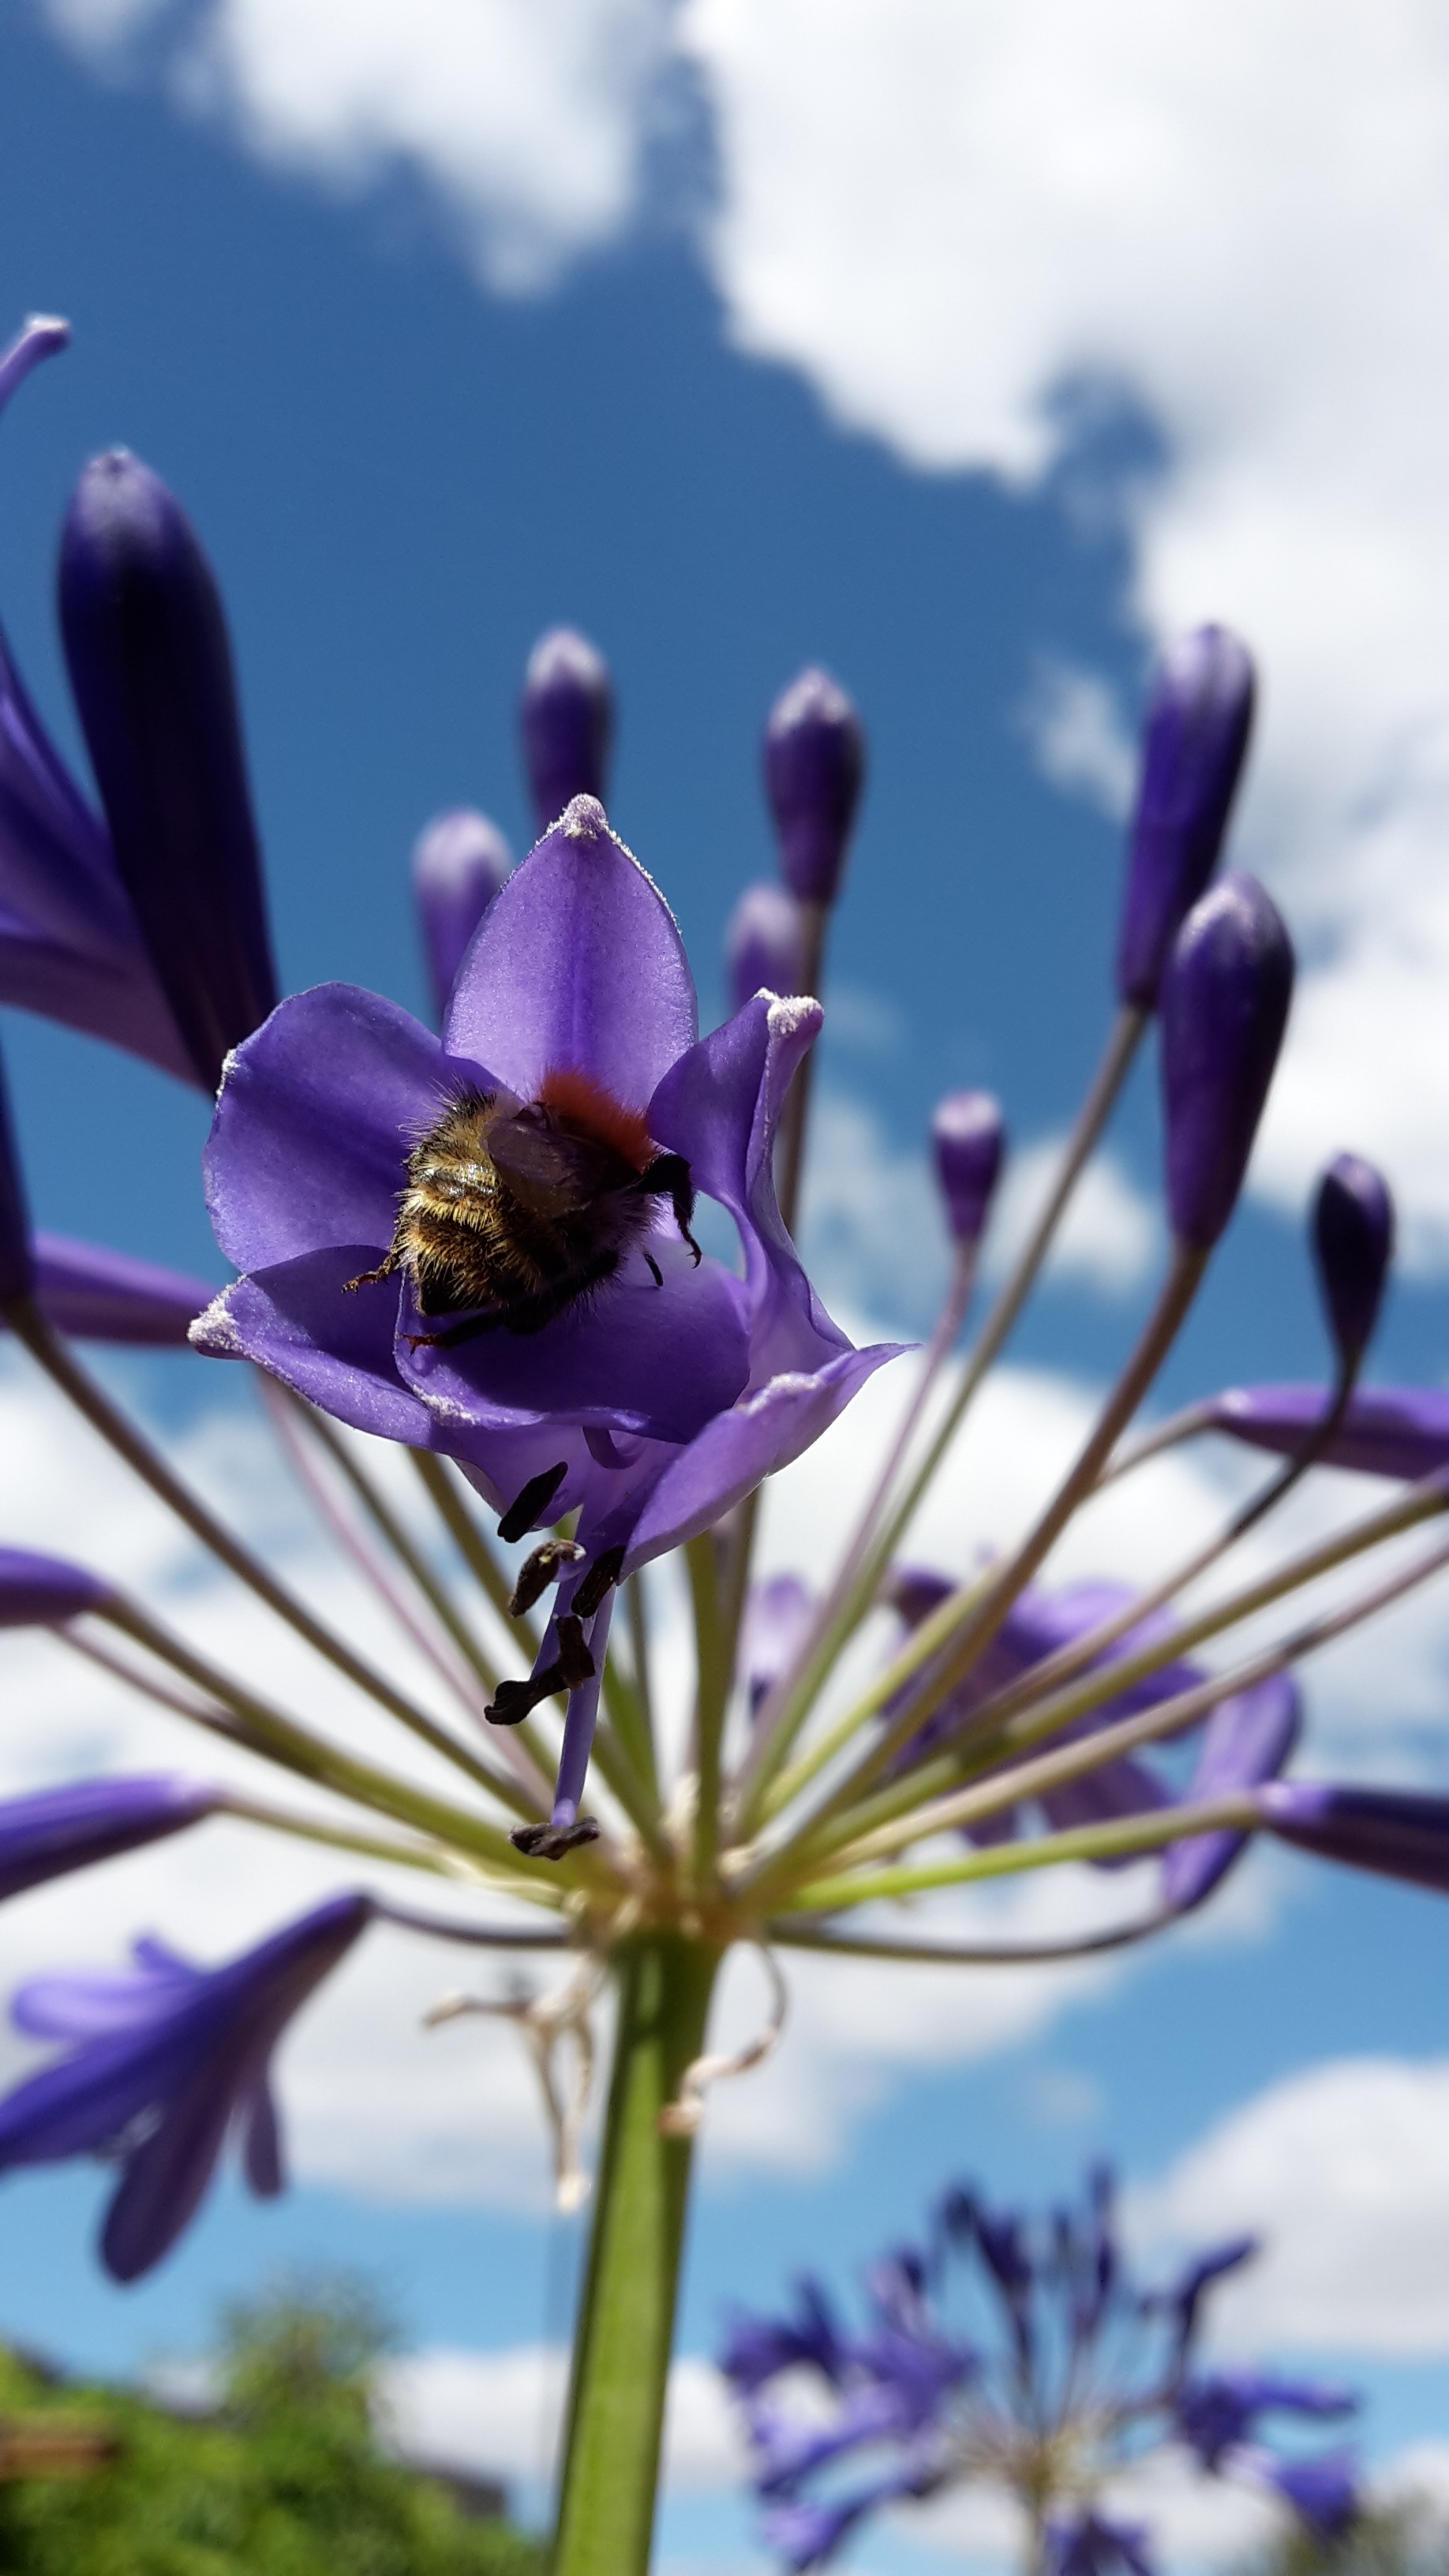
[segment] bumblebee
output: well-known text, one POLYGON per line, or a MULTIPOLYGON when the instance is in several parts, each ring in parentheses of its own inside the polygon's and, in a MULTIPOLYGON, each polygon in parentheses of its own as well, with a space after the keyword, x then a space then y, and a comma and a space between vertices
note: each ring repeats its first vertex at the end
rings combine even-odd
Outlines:
POLYGON ((666 1200, 697 1266, 702 1253, 690 1230, 695 1196, 686 1158, 655 1149, 642 1113, 624 1107, 582 1072, 556 1071, 545 1076, 537 1100, 521 1105, 509 1095, 469 1089, 456 1096, 410 1154, 393 1243, 383 1264, 347 1283, 349 1289, 405 1271, 423 1318, 466 1316, 466 1320, 414 1342, 448 1347, 489 1331, 535 1334, 616 1273, 627 1253, 637 1246, 659 1287, 664 1278, 645 1241, 654 1230, 657 1200, 666 1200))

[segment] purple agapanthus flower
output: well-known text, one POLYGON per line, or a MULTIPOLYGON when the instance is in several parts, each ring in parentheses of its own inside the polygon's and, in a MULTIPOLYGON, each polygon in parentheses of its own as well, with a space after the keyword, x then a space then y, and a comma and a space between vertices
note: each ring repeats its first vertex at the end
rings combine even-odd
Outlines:
MULTIPOLYGON (((1049 1827, 1063 1831, 1225 1794, 1276 1777, 1293 1751, 1301 1725, 1301 1702, 1291 1675, 1272 1676, 1221 1702, 1199 1732, 1195 1765, 1186 1780, 1175 1781, 1149 1761, 1130 1756, 1105 1762, 1097 1771, 1044 1794, 1040 1804, 1049 1827)), ((1036 1665, 1130 1607, 1131 1588, 1111 1582, 1088 1580, 1054 1590, 1029 1585, 1015 1601, 992 1642, 901 1759, 903 1765, 961 1734, 984 1701, 1019 1681, 1036 1665)), ((1164 1901, 1176 1912, 1201 1904, 1243 1847, 1246 1837, 1224 1830, 1167 1846, 1161 1865, 1164 1901)), ((1205 1678, 1201 1666, 1176 1658, 1125 1687, 1053 1740, 1066 1742, 1189 1690, 1205 1678)), ((891 1599, 909 1629, 921 1623, 953 1588, 948 1579, 925 1569, 901 1569, 892 1580, 891 1599)), ((969 1839, 985 1845, 1011 1838, 1023 1830, 1022 1812, 1014 1806, 964 1829, 969 1839)), ((1121 1659, 1166 1635, 1170 1623, 1156 1613, 1127 1631, 1109 1653, 1121 1659)), ((1110 1657, 1102 1655, 1088 1669, 1105 1669, 1110 1657)), ((1096 1865, 1117 1868, 1123 1863, 1107 1858, 1096 1865)))
POLYGON ((766 2543, 793 2572, 826 2565, 875 2510, 970 2481, 985 2481, 1017 2498, 1032 2536, 1029 2564, 1076 2576, 1152 2576, 1147 2533, 1104 2509, 1104 2495, 1151 2451, 1184 2446, 1205 2475, 1235 2477, 1277 2493, 1316 2536, 1344 2527, 1355 2506, 1354 2471, 1344 2454, 1302 2458, 1268 2448, 1262 2419, 1285 2414, 1318 2421, 1351 2411, 1356 2401, 1343 2390, 1257 2372, 1206 2373, 1196 2359, 1208 2291, 1256 2250, 1245 2240, 1194 2258, 1170 2287, 1145 2293, 1133 2277, 1116 2231, 1112 2177, 1101 2167, 1089 2175, 1083 2204, 1038 2215, 990 2206, 978 2190, 956 2184, 941 2197, 925 2247, 901 2247, 865 2275, 866 2326, 852 2331, 814 2281, 800 2284, 793 2316, 735 2315, 719 2362, 742 2407, 766 2543))
POLYGON ((129 1971, 44 1976, 19 1989, 11 2016, 24 2034, 65 2043, 67 2053, 0 2100, 0 2172, 92 2154, 119 2162, 121 2179, 108 2208, 101 2237, 101 2258, 115 2279, 130 2282, 154 2267, 176 2242, 198 2209, 230 2131, 236 2130, 248 2184, 258 2196, 272 2196, 284 2187, 280 2140, 268 2076, 271 2055, 293 2015, 350 1948, 374 1914, 371 1899, 354 1893, 335 1898, 241 1956, 214 1969, 199 1969, 152 1939, 137 1942, 129 1971))
POLYGON ((107 1602, 112 1596, 103 1581, 84 1568, 39 1552, 0 1546, 0 1627, 61 1624, 107 1602))
MULTIPOLYGON (((80 792, 43 726, 0 634, 0 1000, 117 1044, 187 1082, 196 1080, 194 1065, 153 967, 108 834, 80 792)), ((43 319, 29 323, 0 359, 0 410, 36 365, 68 344, 68 325, 43 319)))
MULTIPOLYGON (((600 1582, 690 1538, 821 1433, 895 1346, 856 1350, 817 1301, 780 1220, 770 1168, 775 1125, 792 1072, 820 1026, 819 1006, 758 996, 712 1037, 698 1040, 695 992, 678 931, 663 899, 591 799, 579 798, 500 891, 467 955, 440 1039, 388 1001, 348 986, 328 985, 285 1001, 229 1062, 207 1156, 207 1200, 221 1247, 244 1274, 193 1328, 201 1350, 249 1358, 352 1426, 457 1457, 513 1538, 577 1509, 582 1559, 565 1573, 536 1671, 558 1687, 561 1625, 583 1588, 586 1651, 600 1612, 600 1582), (701 1255, 688 1225, 695 1192, 714 1197, 736 1221, 745 1275, 701 1255)), ((576 1817, 593 1717, 587 1677, 575 1688, 554 1823, 566 1830, 576 1817)))

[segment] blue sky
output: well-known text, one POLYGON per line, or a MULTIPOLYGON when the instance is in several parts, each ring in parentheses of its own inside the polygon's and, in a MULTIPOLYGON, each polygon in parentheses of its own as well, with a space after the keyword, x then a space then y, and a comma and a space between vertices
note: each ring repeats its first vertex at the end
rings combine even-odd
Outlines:
MULTIPOLYGON (((1210 403, 1149 285, 1115 308, 1068 296, 1076 248, 1062 233, 1060 310, 1039 286, 1062 209, 1051 193, 937 210, 980 261, 991 218, 1017 224, 1001 262, 1037 337, 1015 376, 1000 309, 966 304, 948 390, 893 359, 895 314, 867 246, 855 308, 805 218, 837 211, 799 61, 808 9, 782 12, 776 105, 798 110, 798 203, 750 148, 765 78, 752 10, 696 5, 669 63, 671 11, 624 11, 640 50, 625 175, 595 177, 566 96, 527 180, 496 171, 481 109, 478 188, 457 181, 456 138, 302 149, 266 84, 267 12, 70 4, 0 19, 0 330, 31 308, 68 313, 76 343, 15 405, 0 458, 0 612, 58 737, 76 755, 51 612, 54 541, 70 482, 96 447, 125 441, 172 482, 203 532, 231 612, 285 985, 343 976, 423 1004, 404 865, 413 834, 442 805, 477 801, 525 844, 512 709, 529 643, 567 618, 610 654, 622 709, 613 818, 672 899, 716 1017, 724 920, 742 885, 770 869, 756 743, 771 696, 805 659, 823 659, 856 695, 871 735, 871 784, 832 957, 839 1007, 822 1052, 829 1154, 815 1223, 825 1284, 852 1315, 919 1330, 938 1272, 896 1221, 925 1202, 919 1142, 934 1099, 965 1081, 997 1089, 1024 1152, 1067 1119, 1104 1029, 1120 852, 1110 805, 1155 626, 1226 612, 1265 644, 1267 716, 1243 845, 1277 884, 1314 968, 1283 1114, 1165 1391, 1317 1371, 1319 1335, 1294 1213, 1325 1147, 1380 1149, 1411 1213, 1412 1275, 1396 1286, 1378 1364, 1384 1376, 1445 1375, 1443 1193, 1431 850, 1440 804, 1432 617, 1389 654, 1354 597, 1375 679, 1359 705, 1324 643, 1334 605, 1292 588, 1307 543, 1283 495, 1328 509, 1343 482, 1388 592, 1437 535, 1378 446, 1302 471, 1263 357, 1273 313, 1188 269, 1220 375, 1210 403), (177 108, 179 47, 212 40, 209 106, 177 108)), ((727 2293, 765 2300, 807 2259, 842 2276, 952 2171, 1003 2189, 1058 2189, 1102 2146, 1141 2187, 1143 2230, 1212 2226, 1259 2175, 1265 2226, 1291 2226, 1294 2093, 1350 2059, 1382 2062, 1362 2098, 1379 2159, 1361 2266, 1342 2256, 1344 2336, 1336 2343, 1305 2297, 1328 2238, 1309 2234, 1241 2330, 1373 2389, 1373 2444, 1384 2455, 1448 2431, 1449 2259, 1432 2250, 1401 2332, 1374 2309, 1373 2278, 1410 2226, 1449 2243, 1449 2156, 1436 2169, 1446 1919, 1429 1901, 1261 1860, 1212 1924, 1101 1984, 992 2017, 942 1976, 892 2040, 884 2006, 858 2067, 830 2031, 752 2142, 746 2112, 707 2154, 681 2343, 706 2351, 727 2293), (1239 2120, 1215 2164, 1188 2158, 1239 2120)), ((217 2299, 289 2259, 358 2259, 389 2283, 419 2347, 508 2351, 561 2336, 571 2244, 539 2214, 542 2143, 496 2052, 480 2059, 478 2176, 451 2145, 446 2185, 410 2177, 405 2134, 377 2156, 329 2137, 320 2076, 304 2096, 298 2190, 260 2213, 227 2188, 154 2285, 117 2293, 89 2265, 94 2176, 27 2178, 0 2194, 0 2327, 112 2369, 202 2343, 217 2299)), ((12 1013, 3 1032, 37 1219, 221 1277, 196 1186, 203 1109, 148 1072, 12 1013)), ((1157 1124, 1147 1065, 1120 1118, 1101 1215, 1021 1333, 1013 1357, 1035 1374, 986 1459, 1004 1473, 1121 1354, 1148 1285, 1157 1124)), ((1324 1694, 1325 1745, 1364 1766, 1440 1774, 1446 1622, 1427 1610, 1383 1653, 1340 1666, 1324 1694)), ((242 1390, 187 1360, 129 1372, 130 1389, 273 1520, 242 1390)), ((10 1369, 6 1535, 57 1534, 69 1445, 40 1431, 25 1379, 10 1369)), ((898 148, 912 96, 878 102, 890 198, 879 256, 931 346, 944 332, 898 148)), ((750 2566, 746 2521, 711 2492, 670 2506, 670 2565, 750 2566)), ((857 0, 837 77, 840 132, 860 141, 879 26, 857 0)), ((31 1652, 18 1658, 17 1777, 42 1776, 51 1680, 31 1652)), ((147 1863, 114 1872, 97 1921, 207 1890, 147 1863)), ((83 1759, 120 1741, 67 1678, 51 1743, 83 1759)), ((1339 336, 1305 327, 1305 372, 1355 382, 1352 277, 1339 336)), ((1101 0, 1102 31, 1131 104, 1133 12, 1101 0)), ((861 2553, 872 2576, 944 2562, 892 2535, 861 2553)), ((24 1961, 67 1920, 50 1896, 16 1912, 24 1961)), ((973 9, 984 83, 1003 76, 994 13, 973 9)), ((1280 78, 1296 23, 1285 0, 1261 39, 1280 78)), ((1274 237, 1287 297, 1299 267, 1288 225, 1274 237)), ((896 51, 924 43, 932 13, 917 0, 896 51)), ((217 1920, 246 1914, 234 1868, 217 1920)), ((158 1581, 181 1573, 148 1537, 158 1581)))

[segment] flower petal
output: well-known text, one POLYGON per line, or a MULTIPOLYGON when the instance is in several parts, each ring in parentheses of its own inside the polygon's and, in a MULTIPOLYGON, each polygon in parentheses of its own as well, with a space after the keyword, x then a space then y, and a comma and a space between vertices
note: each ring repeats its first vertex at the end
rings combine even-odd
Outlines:
POLYGON ((330 1245, 367 1246, 373 1263, 391 1246, 408 1151, 418 1135, 435 1121, 447 1090, 448 1071, 438 1039, 398 1006, 357 987, 327 984, 285 1001, 229 1060, 205 1157, 207 1205, 221 1248, 240 1270, 259 1270, 330 1245))
POLYGON ((212 1285, 126 1254, 57 1235, 37 1233, 33 1244, 37 1295, 49 1322, 69 1335, 143 1347, 185 1347, 190 1326, 216 1295, 212 1285))
POLYGON ((484 1063, 523 1099, 536 1097, 545 1072, 563 1068, 583 1070, 619 1100, 643 1109, 668 1067, 696 1040, 698 1006, 678 927, 656 886, 609 828, 602 806, 580 796, 500 890, 463 965, 447 1018, 444 1041, 450 1055, 484 1063))
POLYGON ((433 1445, 433 1418, 422 1402, 401 1383, 393 1357, 398 1294, 396 1282, 375 1282, 349 1292, 345 1283, 375 1258, 375 1246, 351 1244, 314 1252, 264 1268, 220 1294, 191 1328, 192 1345, 211 1356, 250 1359, 297 1392, 351 1427, 415 1446, 433 1445))
MULTIPOLYGON (((1221 1703, 1210 1718, 1184 1799, 1194 1803, 1272 1780, 1284 1768, 1296 1744, 1302 1725, 1301 1698, 1291 1674, 1274 1675, 1221 1703)), ((1239 1855, 1248 1838, 1226 1830, 1192 1837, 1169 1847, 1162 1859, 1162 1902, 1178 1912, 1200 1905, 1239 1855)))
POLYGON ((624 1569, 627 1573, 703 1531, 768 1475, 789 1463, 823 1434, 874 1371, 909 1346, 878 1345, 848 1350, 811 1375, 787 1374, 775 1379, 712 1420, 664 1474, 635 1526, 624 1569))
POLYGON ((739 1395, 748 1380, 749 1354, 739 1283, 718 1263, 708 1259, 697 1268, 685 1248, 660 1236, 652 1246, 664 1280, 657 1286, 640 1261, 534 1334, 487 1331, 452 1348, 410 1347, 410 1337, 445 1329, 418 1314, 410 1291, 402 1297, 397 1354, 398 1373, 422 1400, 452 1419, 460 1412, 479 1427, 507 1427, 545 1419, 596 1426, 682 1444, 739 1395))

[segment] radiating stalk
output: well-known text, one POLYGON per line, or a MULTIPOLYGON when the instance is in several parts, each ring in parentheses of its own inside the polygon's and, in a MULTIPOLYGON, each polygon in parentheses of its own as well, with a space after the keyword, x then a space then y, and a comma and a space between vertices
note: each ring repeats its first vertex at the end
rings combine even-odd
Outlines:
POLYGON ((854 1803, 909 1743, 993 1638, 1009 1611, 1095 1483, 1102 1464, 1145 1395, 1185 1319, 1206 1267, 1207 1253, 1179 1243, 1152 1315, 1076 1461, 1024 1540, 981 1579, 950 1596, 918 1630, 869 1690, 796 1768, 802 1782, 850 1741, 869 1717, 900 1701, 899 1711, 825 1803, 812 1825, 854 1803))
POLYGON ((718 1853, 722 1738, 733 1673, 722 1627, 718 1551, 712 1531, 690 1540, 685 1549, 694 1607, 697 1654, 697 1687, 694 1746, 697 1787, 695 1818, 696 1882, 702 1892, 710 1886, 718 1853))
POLYGON ((429 1718, 301 1603, 172 1471, 163 1457, 86 1372, 31 1299, 6 1304, 4 1319, 57 1387, 108 1444, 206 1548, 320 1655, 404 1724, 446 1749, 448 1740, 429 1718))
POLYGON ((618 1953, 619 2007, 611 2083, 586 2278, 577 2326, 553 2576, 647 2576, 690 2173, 691 2141, 660 2134, 659 2114, 676 2095, 687 2067, 701 2054, 718 1952, 669 1932, 639 1935, 618 1953))
POLYGON ((770 1780, 795 1740, 843 1646, 873 1602, 883 1574, 953 1442, 970 1405, 1009 1336, 1041 1268, 1072 1195, 1121 1091, 1147 1023, 1147 1014, 1128 1005, 1118 1012, 1089 1090, 1076 1119, 1049 1198, 1009 1274, 966 1361, 956 1395, 909 1486, 876 1533, 828 1626, 807 1650, 808 1657, 784 1690, 770 1730, 755 1730, 742 1782, 740 1830, 746 1834, 759 1825, 770 1780))
POLYGON ((870 1870, 818 1880, 793 1892, 781 1910, 791 1913, 833 1912, 846 1907, 1083 1860, 1125 1859, 1159 1850, 1169 1843, 1215 1831, 1252 1832, 1262 1823, 1252 1792, 1237 1791, 1218 1798, 976 1850, 962 1859, 870 1870))
MULTIPOLYGON (((787 1231, 794 1237, 804 1170, 804 1150, 809 1119, 815 1048, 808 1048, 797 1068, 781 1116, 776 1149, 777 1198, 787 1231)), ((798 906, 802 935, 801 992, 819 1000, 824 979, 824 953, 829 914, 826 904, 799 899, 798 906)))

